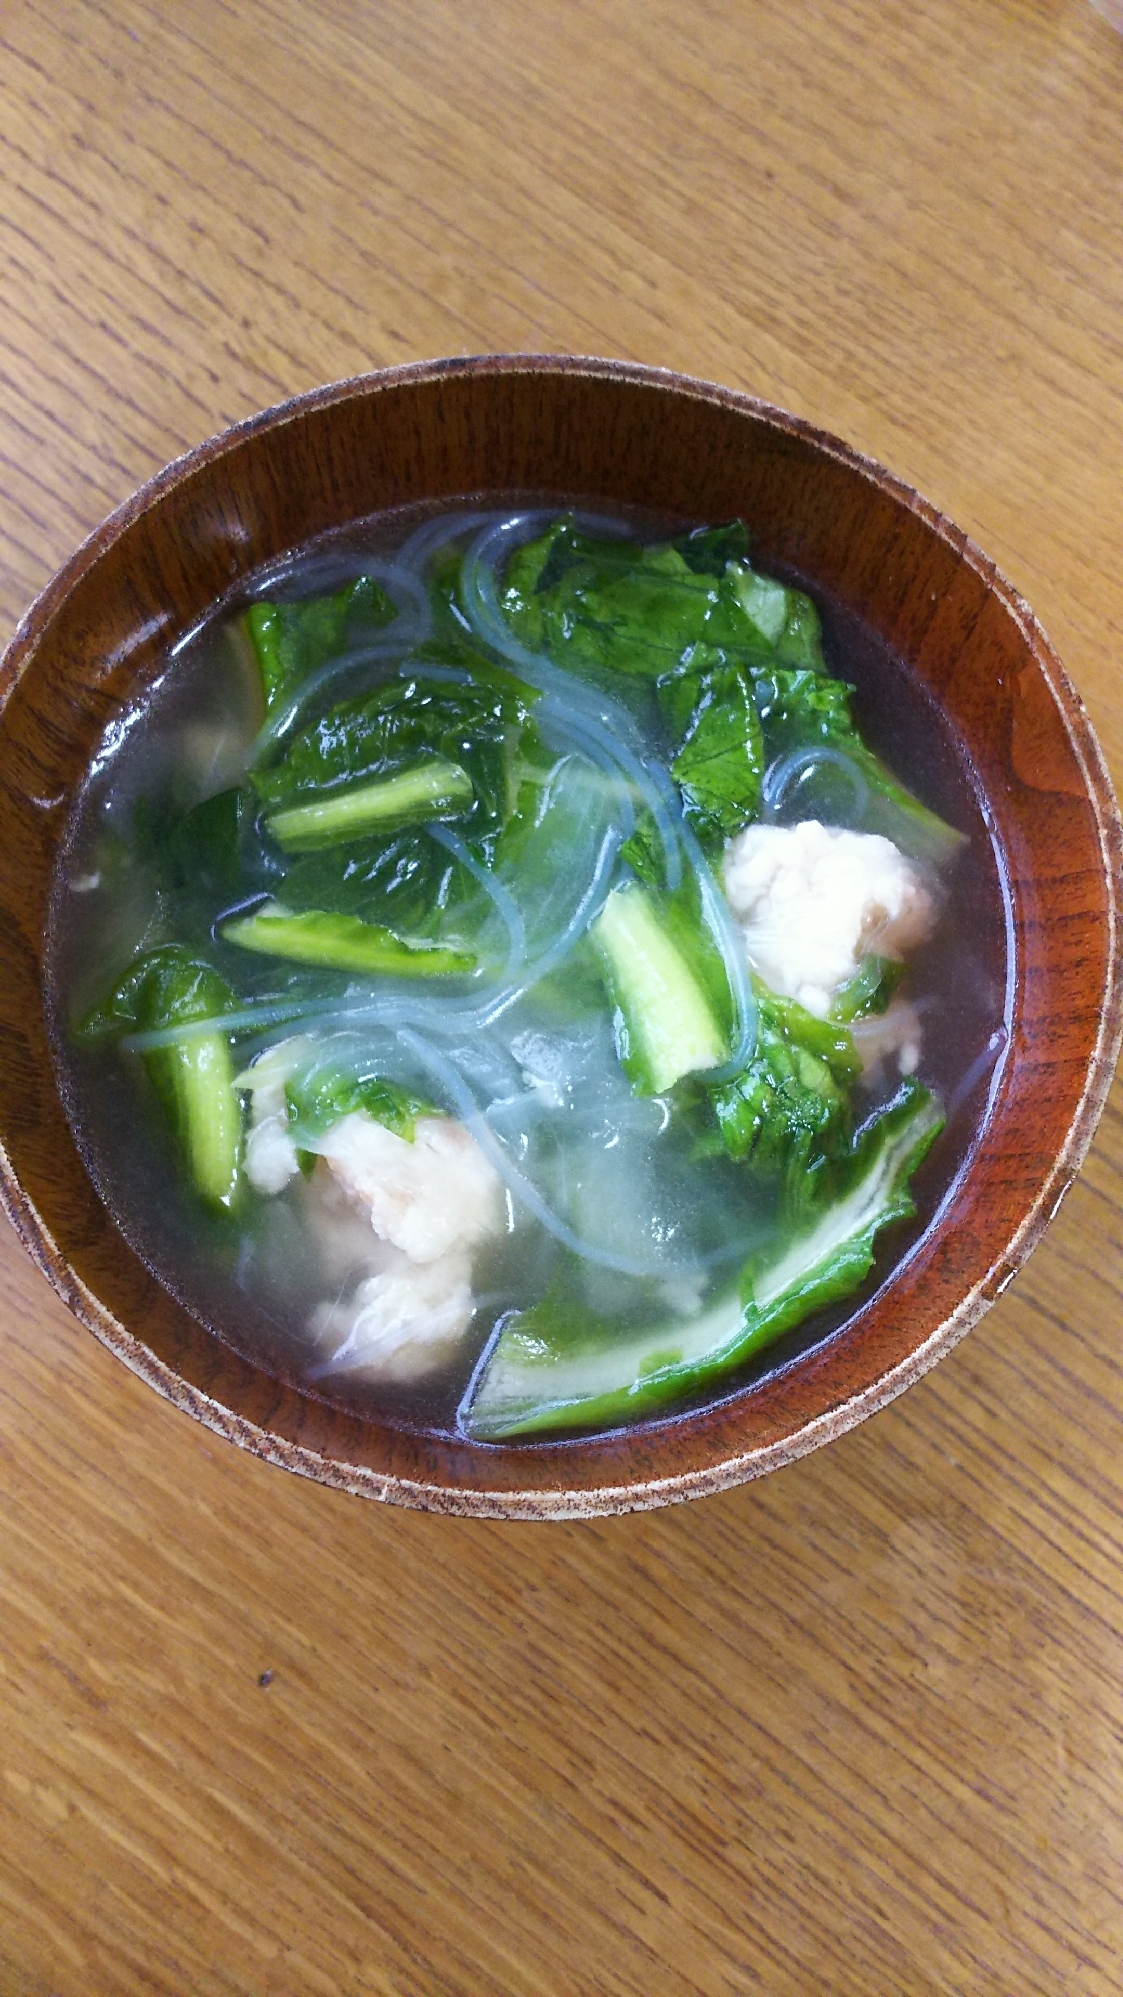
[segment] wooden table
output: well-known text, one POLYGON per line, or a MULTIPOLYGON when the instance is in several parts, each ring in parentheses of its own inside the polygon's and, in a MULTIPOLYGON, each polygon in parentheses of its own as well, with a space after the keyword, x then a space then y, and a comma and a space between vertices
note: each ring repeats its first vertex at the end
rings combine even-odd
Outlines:
MULTIPOLYGON (((591 1525, 502 1526, 393 1512, 330 1494, 241 1455, 163 1405, 80 1330, 5 1233, 0 1249, 0 1992, 18 1997, 246 1993, 248 1997, 663 1997, 760 1992, 863 1997, 1116 1992, 1123 1981, 1123 1094, 1117 1088, 1086 1171, 1042 1250, 978 1331, 919 1388, 839 1444, 766 1481, 696 1506, 591 1525)), ((10 0, 0 10, 3 290, 0 318, 0 607, 7 625, 97 519, 165 460, 227 422, 312 383, 415 356, 522 347, 626 355, 744 386, 797 410, 890 464, 975 534, 1034 604, 1086 698, 1116 774, 1123 773, 1123 38, 1083 0, 409 0, 10 0)))

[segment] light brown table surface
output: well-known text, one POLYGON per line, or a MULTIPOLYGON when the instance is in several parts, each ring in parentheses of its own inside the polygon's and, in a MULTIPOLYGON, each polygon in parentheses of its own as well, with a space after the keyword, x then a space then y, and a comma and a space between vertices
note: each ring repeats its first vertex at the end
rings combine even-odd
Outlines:
MULTIPOLYGON (((763 1482, 694 1506, 590 1525, 508 1526, 401 1513, 337 1496, 239 1454, 161 1403, 75 1324, 5 1231, 0 1250, 0 1994, 279 1993, 350 1997, 685 1997, 685 1993, 1108 1993, 1123 1988, 1123 1095, 1117 1089, 1084 1175, 1033 1263, 976 1332, 923 1384, 844 1441, 763 1482)), ((0 307, 0 609, 7 628, 78 538, 164 460, 231 420, 314 383, 407 358, 508 347, 585 351, 662 363, 764 393, 883 459, 972 531, 1033 603, 1083 693, 1118 777, 1123 763, 1123 39, 1083 0, 382 0, 41 0, 0 5, 3 292, 0 307)))

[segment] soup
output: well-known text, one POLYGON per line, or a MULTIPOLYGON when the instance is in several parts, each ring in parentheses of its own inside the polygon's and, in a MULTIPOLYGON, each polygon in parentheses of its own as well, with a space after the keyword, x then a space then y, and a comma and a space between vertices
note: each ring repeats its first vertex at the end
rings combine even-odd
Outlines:
POLYGON ((108 731, 72 812, 52 896, 47 977, 63 1099, 94 1183, 133 1246, 194 1315, 253 1360, 335 1402, 484 1442, 615 1427, 716 1399, 837 1329, 907 1250, 969 1150, 1006 1044, 1002 885, 964 755, 918 684, 851 615, 754 566, 742 522, 709 527, 514 505, 373 520, 301 552, 212 616, 108 731))

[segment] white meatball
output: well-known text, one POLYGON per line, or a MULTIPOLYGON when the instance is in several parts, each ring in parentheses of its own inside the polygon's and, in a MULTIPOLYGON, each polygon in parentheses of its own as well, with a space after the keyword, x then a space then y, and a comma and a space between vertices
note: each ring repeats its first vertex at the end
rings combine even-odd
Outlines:
POLYGON ((419 1263, 430 1263, 456 1250, 469 1250, 498 1229, 502 1221, 501 1181, 468 1130, 455 1120, 441 1117, 419 1118, 412 1143, 404 1140, 360 1111, 338 1121, 316 1146, 344 1192, 368 1208, 374 1231, 419 1263))
POLYGON ((255 1114, 246 1138, 244 1163, 247 1176, 257 1191, 269 1196, 279 1193, 299 1169, 296 1147, 288 1132, 287 1119, 284 1112, 258 1116, 255 1097, 255 1114))
POLYGON ((413 1142, 405 1141, 360 1111, 341 1119, 320 1141, 321 1160, 315 1178, 326 1172, 354 1210, 369 1215, 373 1267, 346 1299, 317 1307, 310 1328, 319 1343, 336 1343, 325 1371, 362 1369, 404 1382, 437 1370, 449 1359, 474 1315, 471 1252, 504 1225, 501 1181, 467 1129, 451 1118, 418 1118, 413 1142))
POLYGON ((826 826, 813 819, 792 825, 753 825, 728 843, 722 868, 726 896, 742 936, 750 965, 773 991, 795 999, 816 1016, 825 1017, 837 992, 855 976, 865 955, 874 954, 899 961, 932 933, 937 913, 934 897, 915 866, 886 837, 826 826))
POLYGON ((354 1212, 367 1213, 373 1230, 369 1272, 348 1297, 319 1307, 312 1317, 312 1332, 320 1344, 335 1344, 326 1372, 376 1371, 385 1380, 417 1380, 444 1365, 470 1326, 476 1305, 472 1291, 472 1251, 504 1225, 502 1182, 470 1131, 450 1116, 419 1116, 411 1143, 357 1109, 321 1137, 317 1179, 325 1169, 354 1212))
MULTIPOLYGON (((402 1139, 363 1111, 355 1111, 309 1142, 320 1155, 313 1177, 301 1185, 300 1206, 315 1241, 324 1282, 354 1286, 349 1292, 315 1308, 309 1327, 318 1345, 332 1354, 320 1372, 366 1369, 388 1379, 411 1380, 443 1366, 473 1318, 472 1251, 504 1227, 505 1209, 500 1178, 468 1130, 454 1119, 434 1116, 417 1119, 413 1141, 402 1139)), ((272 1048, 237 1079, 253 1100, 244 1167, 255 1188, 268 1195, 279 1194, 300 1169, 288 1119, 285 1084, 315 1044, 296 1035, 272 1048)))
POLYGON ((388 1380, 410 1381, 439 1369, 451 1357, 470 1322, 474 1307, 469 1256, 461 1250, 421 1264, 391 1250, 392 1265, 362 1280, 348 1300, 318 1306, 310 1326, 319 1343, 335 1348, 323 1372, 369 1370, 388 1380))

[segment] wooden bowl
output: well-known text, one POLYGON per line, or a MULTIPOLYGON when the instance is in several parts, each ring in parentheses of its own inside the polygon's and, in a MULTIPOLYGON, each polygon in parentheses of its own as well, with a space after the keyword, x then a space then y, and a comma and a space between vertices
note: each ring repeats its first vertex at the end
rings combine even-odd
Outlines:
POLYGON ((33 604, 0 665, 0 1036, 0 1175, 4 1205, 23 1243, 75 1314, 128 1365, 179 1407, 265 1459, 348 1491, 420 1507, 486 1516, 571 1517, 653 1506, 711 1492, 779 1466, 848 1429, 922 1375, 976 1322, 1038 1241, 1084 1157, 1113 1072, 1123 1013, 1116 903, 1123 830, 1102 757, 1081 704, 1030 611, 970 540, 897 478, 803 422, 745 395, 649 369, 603 361, 513 356, 408 366, 316 390, 227 431, 166 468, 99 528, 33 604), (59 1102, 45 1024, 40 968, 48 884, 68 805, 108 719, 157 669, 168 647, 241 577, 321 531, 389 506, 448 495, 522 489, 634 504, 699 519, 748 518, 762 563, 788 564, 851 607, 916 668, 967 743, 984 783, 1008 876, 1012 915, 1013 1042, 988 1124, 944 1205, 903 1264, 841 1332, 773 1376, 709 1409, 598 1438, 498 1448, 427 1437, 337 1411, 250 1364, 194 1321, 135 1256, 92 1189, 59 1102))

